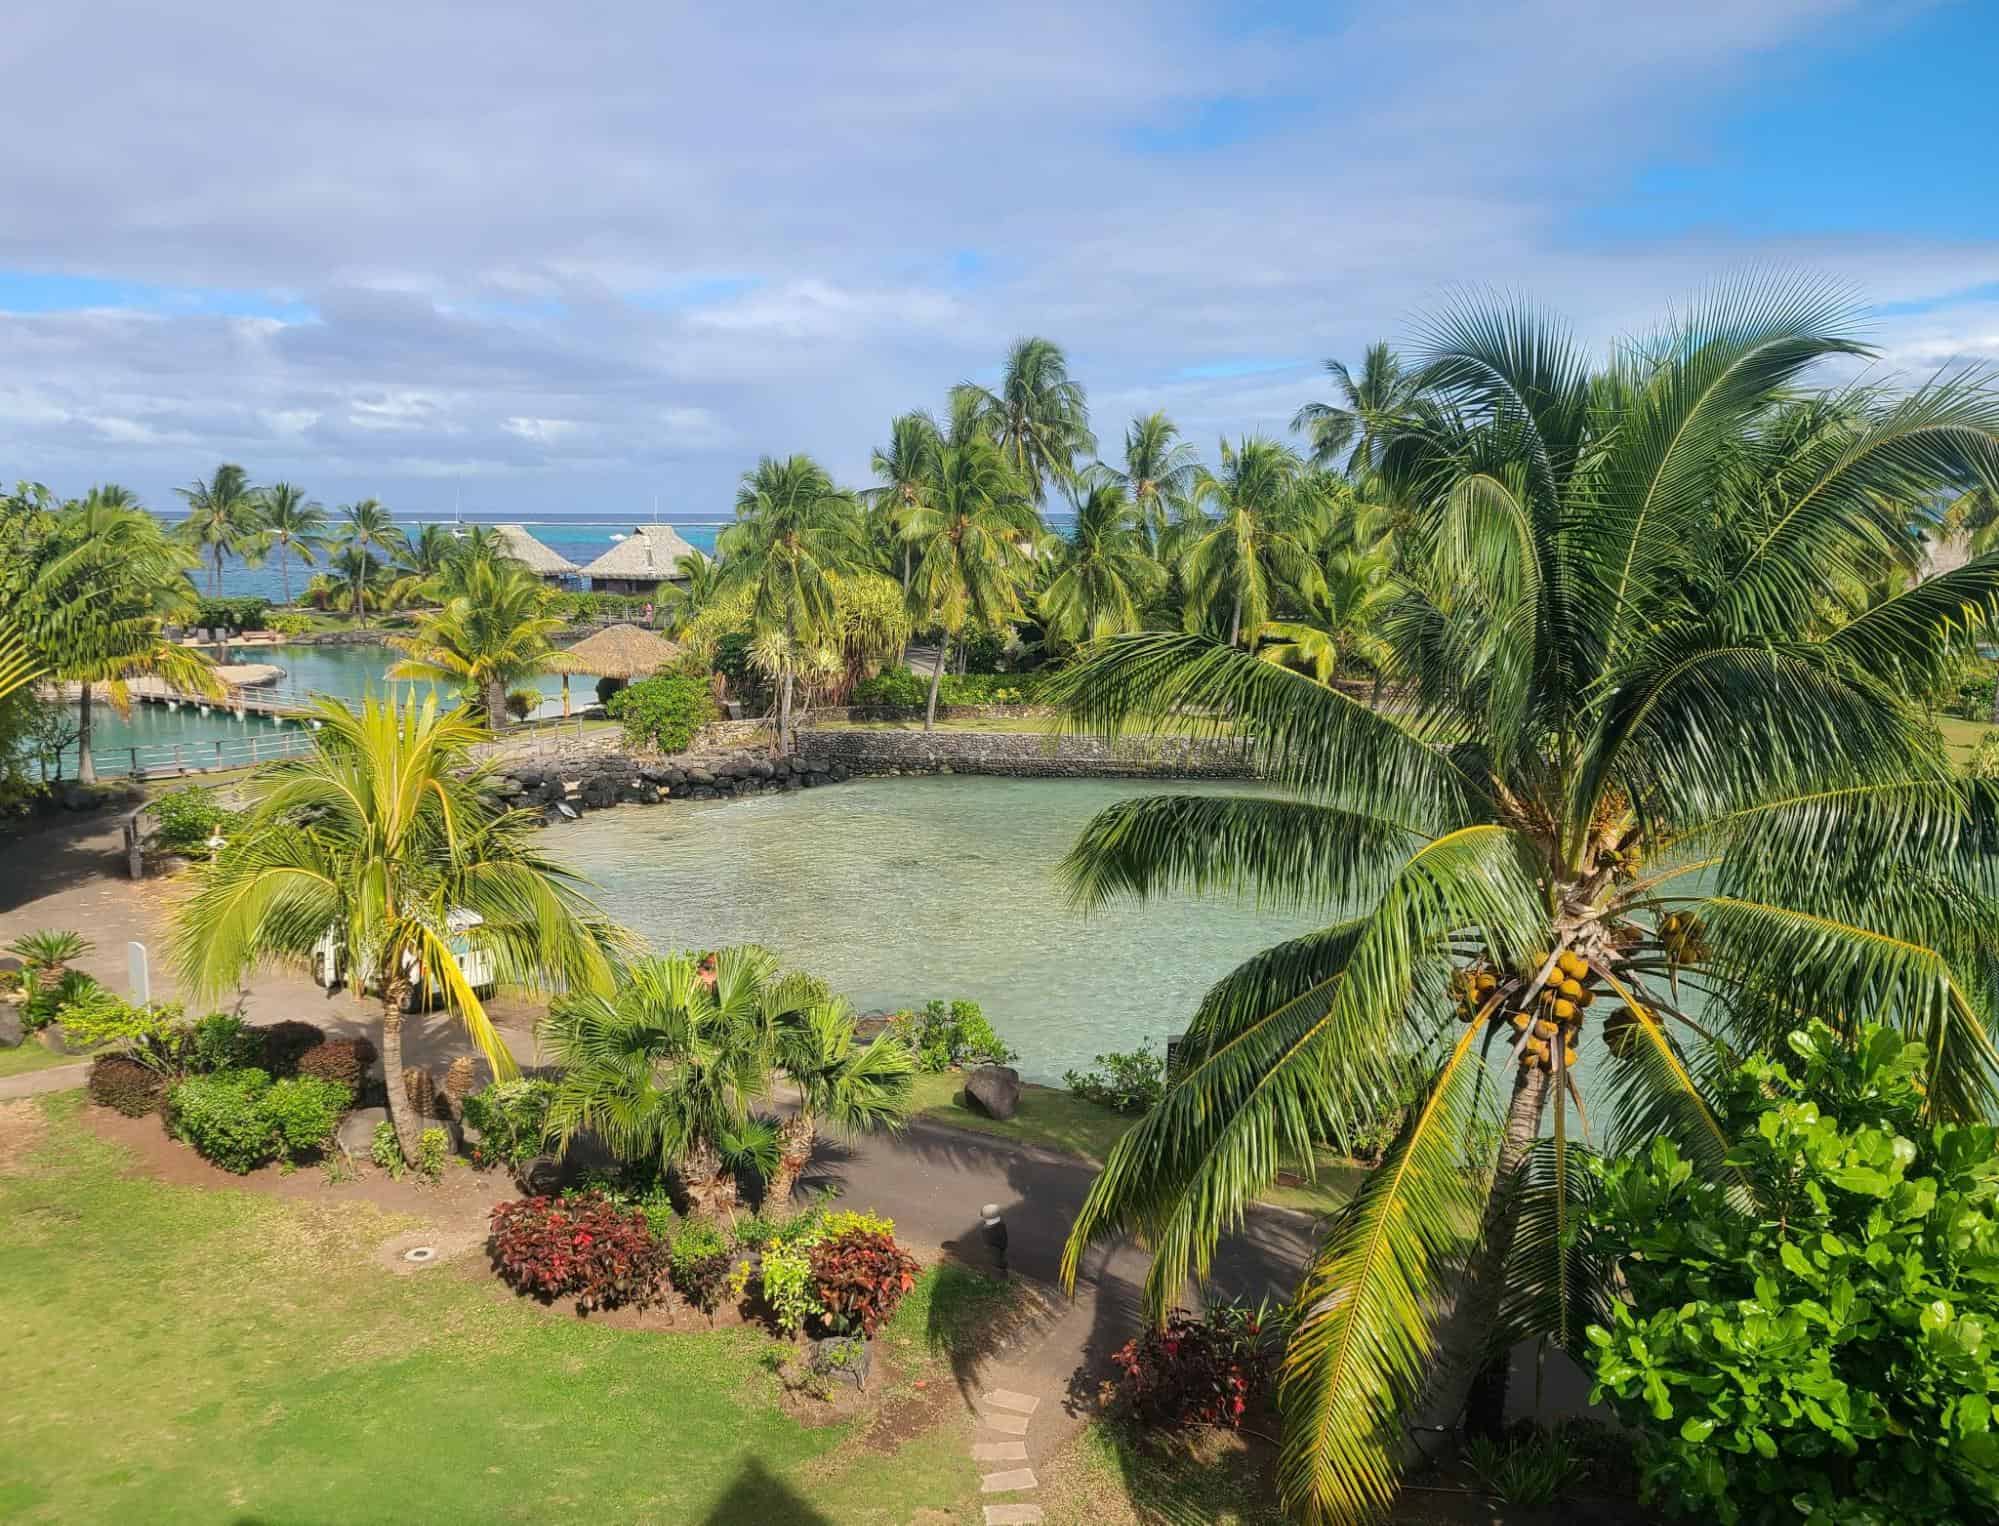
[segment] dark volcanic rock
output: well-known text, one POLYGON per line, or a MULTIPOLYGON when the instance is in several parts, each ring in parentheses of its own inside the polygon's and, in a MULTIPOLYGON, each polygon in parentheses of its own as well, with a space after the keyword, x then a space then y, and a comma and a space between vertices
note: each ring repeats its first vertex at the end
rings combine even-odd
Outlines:
POLYGON ((1011 1119, 1017 1109, 1021 1088, 1019 1072, 1012 1067, 988 1065, 976 1068, 967 1074, 964 1086, 966 1101, 979 1111, 996 1120, 1011 1119))

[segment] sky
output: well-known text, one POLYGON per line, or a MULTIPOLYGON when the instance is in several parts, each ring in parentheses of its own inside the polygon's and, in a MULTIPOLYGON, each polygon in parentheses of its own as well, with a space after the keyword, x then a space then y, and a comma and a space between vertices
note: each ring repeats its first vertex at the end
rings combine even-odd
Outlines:
POLYGON ((762 455, 808 452, 856 486, 896 412, 940 405, 953 382, 994 379, 1009 341, 1038 333, 1064 346, 1109 456, 1131 415, 1163 407, 1206 454, 1223 435, 1282 434, 1300 403, 1330 395, 1321 364, 1383 338, 1413 345, 1425 313, 1481 288, 1534 300, 1604 347, 1744 270, 1794 269, 1843 284, 1868 305, 1879 374, 1903 379, 1999 357, 1999 183, 1986 94, 1999 70, 1999 5, 1989 0, 1678 0, 1666 7, 1564 0, 1428 0, 1422 5, 1024 0, 1000 7, 899 6, 856 0, 739 8, 615 0, 584 6, 424 0, 285 7, 260 0, 74 0, 13 15, 0 40, 11 105, 0 202, 0 478, 41 480, 66 495, 113 480, 170 509, 174 489, 229 459, 260 481, 295 480, 330 506, 372 494, 408 517, 447 512, 726 517, 737 480, 762 455))

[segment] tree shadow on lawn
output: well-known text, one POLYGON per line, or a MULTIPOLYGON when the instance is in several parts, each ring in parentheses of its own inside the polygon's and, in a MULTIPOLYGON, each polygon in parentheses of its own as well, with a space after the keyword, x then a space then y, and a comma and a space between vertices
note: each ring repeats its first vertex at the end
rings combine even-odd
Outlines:
POLYGON ((724 1496, 702 1520, 702 1526, 798 1526, 832 1526, 832 1519, 812 1507, 804 1497, 773 1473, 757 1458, 746 1459, 724 1496))

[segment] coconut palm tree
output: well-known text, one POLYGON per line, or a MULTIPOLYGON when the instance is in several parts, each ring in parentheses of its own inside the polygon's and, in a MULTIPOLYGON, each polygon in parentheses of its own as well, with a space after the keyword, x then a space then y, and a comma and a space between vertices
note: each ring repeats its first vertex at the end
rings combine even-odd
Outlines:
POLYGON ((559 994, 610 989, 619 936, 586 897, 577 878, 536 851, 533 819, 498 805, 469 749, 486 734, 460 709, 440 713, 434 696, 402 702, 368 696, 356 713, 335 700, 318 702, 312 752, 265 767, 252 784, 254 801, 228 849, 198 871, 194 890, 176 912, 171 939, 173 964, 189 1000, 214 999, 234 990, 249 969, 261 965, 309 966, 321 941, 331 939, 349 984, 379 995, 388 1108, 406 1159, 414 1161, 422 1122, 411 1109, 403 1079, 402 1034, 406 1004, 441 998, 501 1079, 519 1074, 513 1057, 493 1025, 471 974, 482 964, 496 988, 559 994))
POLYGON ((715 602, 721 591, 723 577, 718 560, 690 550, 675 559, 675 578, 663 591, 661 606, 662 623, 673 633, 681 632, 715 602))
POLYGON ((779 1011, 773 1032, 775 1060, 798 1093, 797 1109, 776 1125, 777 1165, 767 1182, 766 1204, 784 1204, 792 1198, 798 1177, 811 1158, 821 1128, 828 1127, 845 1136, 901 1129, 910 1114, 916 1058, 902 1038, 884 1033, 865 1045, 856 1040, 856 1013, 844 998, 832 997, 779 1011))
POLYGON ((1391 576, 1388 558, 1338 550, 1322 558, 1320 588, 1298 613, 1286 619, 1266 621, 1263 630, 1264 643, 1256 653, 1262 660, 1307 673, 1318 683, 1327 684, 1349 673, 1357 662, 1374 678, 1377 696, 1381 683, 1395 668, 1396 651, 1382 628, 1402 592, 1391 576))
POLYGON ((910 511, 927 501, 933 490, 944 435, 936 422, 927 412, 915 411, 898 416, 892 423, 890 442, 873 452, 871 465, 880 485, 861 495, 880 520, 895 548, 891 560, 899 566, 901 585, 906 592, 911 582, 913 550, 901 531, 910 511))
POLYGON ((1162 412, 1135 417, 1126 433, 1123 470, 1107 469, 1112 479, 1127 493, 1152 546, 1157 547, 1171 524, 1186 512, 1199 476, 1199 464, 1193 445, 1179 438, 1177 426, 1162 412))
POLYGON ((1027 337, 1016 342, 1009 351, 997 391, 968 382, 955 389, 953 443, 961 443, 962 424, 974 423, 988 433, 1037 506, 1045 502, 1047 482, 1067 480, 1076 459, 1094 454, 1097 442, 1090 431, 1084 386, 1069 377, 1065 355, 1051 340, 1027 337))
POLYGON ((208 591, 213 598, 221 596, 224 562, 229 555, 254 552, 260 527, 259 497, 240 464, 226 463, 218 466, 207 482, 198 480, 175 492, 188 504, 188 514, 181 531, 210 566, 208 591))
POLYGON ((550 1127, 565 1143, 580 1131, 592 1131, 620 1160, 679 1171, 693 1211, 718 1218, 732 1215, 737 1201, 736 1167, 753 1163, 767 1177, 777 1169, 775 1133, 750 1112, 770 1092, 777 1030, 795 1021, 790 1015, 827 999, 823 986, 800 976, 782 974, 774 955, 757 946, 742 946, 705 958, 690 952, 636 959, 610 991, 581 993, 554 1003, 540 1033, 564 1072, 549 1114, 550 1127))
MULTIPOLYGON (((862 558, 859 518, 852 497, 838 490, 822 467, 802 454, 780 461, 766 456, 742 480, 736 499, 737 521, 722 532, 717 545, 723 556, 725 583, 750 589, 750 621, 757 634, 777 634, 785 651, 804 651, 834 643, 837 624, 836 575, 855 567, 862 558)), ((790 751, 795 672, 787 665, 780 676, 779 747, 790 751)))
POLYGON ((1341 394, 1339 403, 1307 403, 1294 414, 1291 429, 1308 437, 1313 463, 1358 474, 1379 467, 1384 441, 1410 422, 1419 387, 1389 344, 1377 342, 1366 349, 1358 378, 1335 358, 1323 362, 1341 394))
POLYGON ((414 535, 406 535, 394 549, 390 569, 393 580, 388 596, 389 602, 399 609, 420 600, 441 600, 449 596, 441 590, 452 567, 468 560, 464 542, 454 537, 451 526, 432 522, 420 525, 414 535))
POLYGON ((552 637, 561 631, 564 621, 550 611, 553 594, 541 580, 514 562, 477 559, 447 566, 437 587, 444 596, 443 607, 422 617, 413 633, 388 637, 390 645, 406 654, 386 674, 390 679, 425 679, 459 689, 475 713, 495 730, 506 726, 508 690, 547 671, 552 637))
POLYGON ((1046 543, 1056 570, 1037 600, 1047 632, 1057 640, 1073 644, 1140 629, 1144 606, 1165 584, 1165 569, 1150 554, 1143 510, 1127 498, 1125 486, 1108 477, 1089 482, 1073 503, 1077 521, 1067 540, 1051 536, 1046 543))
POLYGON ((943 631, 927 700, 925 730, 933 730, 937 697, 948 649, 969 627, 993 631, 1021 615, 1020 588, 1030 556, 1043 527, 1024 484, 1008 466, 999 445, 976 433, 967 442, 941 447, 933 499, 908 510, 904 532, 916 550, 910 599, 922 618, 943 631))
POLYGON ((362 619, 369 596, 369 585, 379 574, 382 564, 374 553, 380 551, 392 556, 402 551, 406 543, 404 535, 395 525, 389 510, 376 499, 366 498, 342 507, 344 518, 339 566, 349 591, 351 614, 357 623, 362 619))
POLYGON ((1084 898, 1223 887, 1323 912, 1325 927, 1255 956, 1207 993, 1163 1101, 1115 1145, 1071 1231, 1065 1277, 1092 1243, 1135 1232, 1154 1250, 1144 1303, 1161 1316, 1287 1155, 1345 1135, 1394 1103, 1397 1068, 1418 1064, 1429 1079, 1380 1165, 1325 1233, 1298 1289, 1283 1367, 1281 1489, 1292 1516, 1308 1523, 1380 1519, 1391 1503, 1419 1416, 1450 1425, 1480 1363, 1516 1338, 1543 1334, 1573 1352, 1609 1288, 1569 1233, 1588 1180, 1581 1134, 1623 1152, 1665 1134, 1702 1170, 1729 1180, 1728 1142, 1702 1084, 1705 1033, 1739 1051, 1776 1047, 1801 1014, 1890 1020, 1925 1043, 1936 1117, 1990 1117, 1999 1094, 1995 1048, 1993 796, 1954 772, 1909 698, 1999 616, 1999 558, 1987 557, 1912 587, 1828 632, 1817 611, 1841 578, 1905 550, 1904 511, 1999 461, 1999 396, 1962 377, 1887 396, 1850 395, 1851 429, 1797 435, 1765 429, 1818 358, 1862 354, 1844 302, 1792 281, 1718 293, 1606 371, 1536 312, 1471 308, 1437 318, 1419 379, 1437 405, 1419 530, 1428 542, 1389 630, 1411 703, 1389 714, 1200 635, 1144 634, 1102 642, 1052 686, 1075 723, 1110 732, 1168 714, 1244 746, 1273 788, 1261 796, 1127 800, 1098 816, 1072 851, 1067 872, 1084 898))
POLYGON ((260 539, 267 548, 276 548, 279 564, 283 604, 290 606, 289 565, 293 555, 309 567, 328 545, 327 520, 323 506, 308 497, 303 487, 280 481, 265 488, 257 495, 260 539))
POLYGON ((191 614, 196 598, 186 575, 193 562, 192 555, 122 488, 108 484, 40 519, 31 540, 15 549, 11 601, 39 666, 53 677, 78 684, 78 780, 94 782, 93 726, 99 684, 121 711, 127 706, 127 680, 143 676, 162 678, 178 690, 218 696, 223 692, 204 653, 164 639, 165 624, 191 614))
POLYGON ((1214 623, 1225 609, 1229 644, 1253 643, 1274 606, 1280 586, 1288 586, 1309 602, 1320 590, 1321 578, 1310 553, 1315 502, 1310 495, 1304 464, 1289 448, 1268 439, 1250 437, 1233 447, 1222 441, 1220 472, 1200 471, 1192 493, 1196 504, 1214 509, 1214 517, 1188 523, 1180 555, 1181 574, 1189 594, 1187 617, 1191 628, 1201 622, 1214 623))

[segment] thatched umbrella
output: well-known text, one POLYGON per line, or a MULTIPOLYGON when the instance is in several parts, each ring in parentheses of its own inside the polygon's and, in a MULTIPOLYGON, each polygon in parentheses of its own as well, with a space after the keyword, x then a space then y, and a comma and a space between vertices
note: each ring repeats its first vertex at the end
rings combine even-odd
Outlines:
POLYGON ((618 624, 593 634, 569 648, 556 650, 543 660, 545 668, 562 674, 563 717, 570 715, 569 674, 576 673, 629 681, 651 675, 679 658, 682 650, 674 643, 632 624, 618 624))

